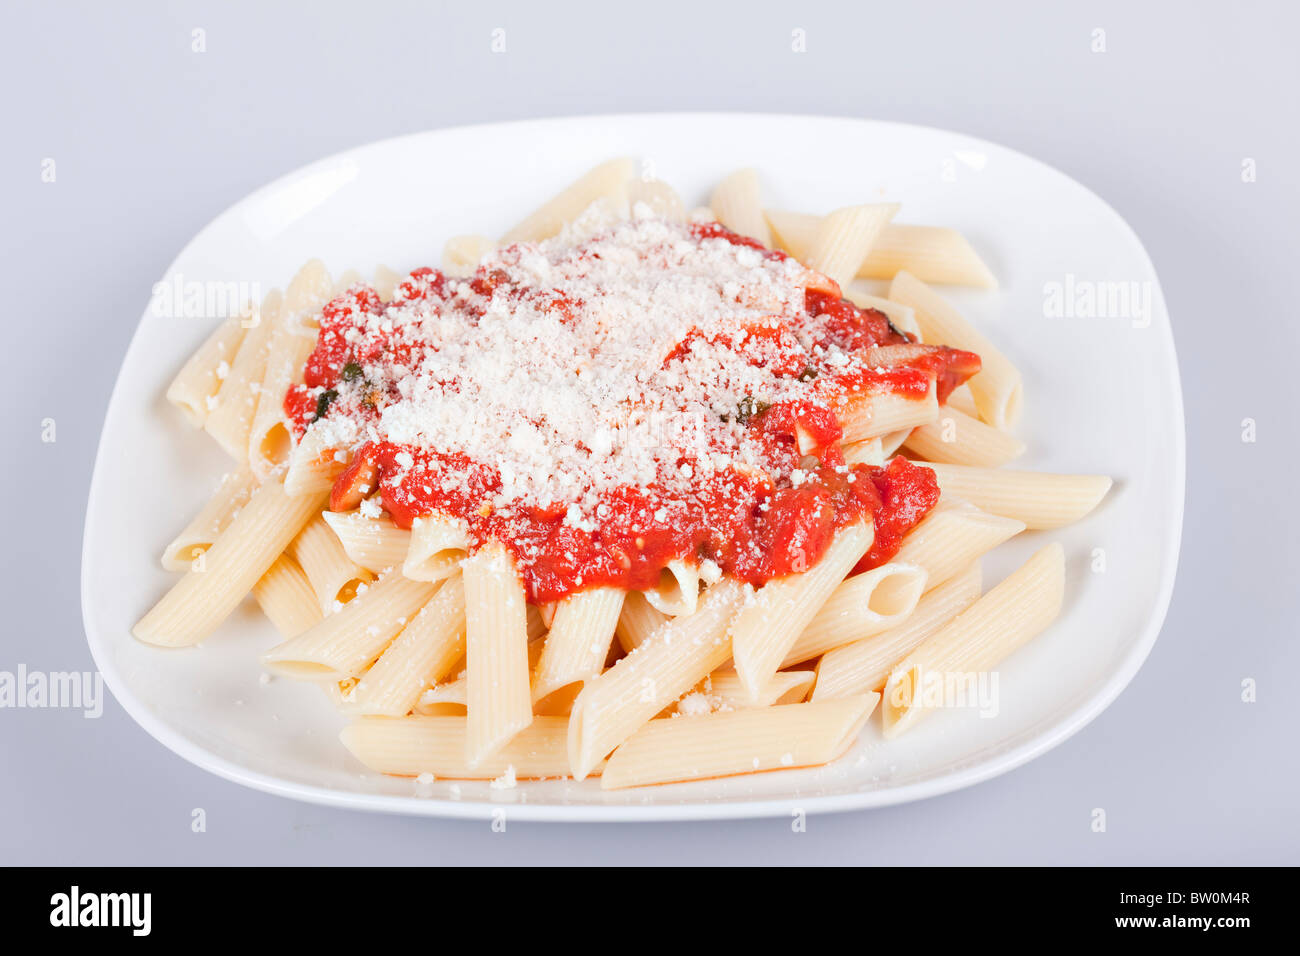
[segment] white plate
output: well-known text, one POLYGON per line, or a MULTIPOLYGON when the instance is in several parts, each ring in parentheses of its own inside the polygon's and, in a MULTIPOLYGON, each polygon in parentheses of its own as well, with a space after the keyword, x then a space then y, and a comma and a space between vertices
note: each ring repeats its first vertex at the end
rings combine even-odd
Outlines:
MULTIPOLYGON (((167 275, 282 285, 305 259, 319 255, 336 275, 348 267, 437 265, 444 240, 463 232, 497 234, 591 164, 622 153, 643 156, 649 171, 680 188, 688 202, 703 202, 722 174, 745 164, 760 169, 772 207, 818 211, 880 197, 903 202, 901 221, 951 226, 966 232, 1003 282, 999 293, 964 291, 953 296, 1025 372, 1026 411, 1018 430, 1031 446, 1022 467, 1112 474, 1117 485, 1097 512, 1078 526, 1051 534, 1068 548, 1067 600, 1061 620, 1000 668, 1000 714, 988 719, 969 709, 938 712, 896 741, 883 742, 874 720, 851 753, 831 767, 607 793, 595 783, 530 782, 506 791, 471 782, 421 784, 365 772, 336 740, 342 722, 318 688, 282 680, 260 685, 257 653, 278 638, 253 607, 243 606, 203 648, 167 651, 136 643, 128 629, 172 583, 157 561, 164 545, 207 497, 229 462, 206 435, 189 429, 162 398, 167 383, 212 322, 143 316, 111 398, 90 493, 83 554, 83 612, 91 650, 113 693, 138 723, 175 753, 221 776, 273 793, 338 806, 440 816, 484 817, 500 806, 519 819, 636 820, 742 817, 879 806, 947 792, 1004 772, 1057 745, 1103 710, 1132 678, 1156 639, 1172 591, 1181 527, 1184 481, 1184 425, 1172 333, 1152 264, 1134 232, 1103 201, 1070 178, 1012 150, 950 132, 880 122, 787 116, 685 114, 571 118, 451 129, 376 143, 313 164, 263 188, 219 216, 184 249, 167 275), (1150 292, 1150 324, 1131 318, 1050 318, 1045 289, 1068 276, 1079 282, 1133 282, 1150 292)), ((1049 537, 1040 533, 1023 536, 986 561, 986 580, 995 581, 1049 537)))

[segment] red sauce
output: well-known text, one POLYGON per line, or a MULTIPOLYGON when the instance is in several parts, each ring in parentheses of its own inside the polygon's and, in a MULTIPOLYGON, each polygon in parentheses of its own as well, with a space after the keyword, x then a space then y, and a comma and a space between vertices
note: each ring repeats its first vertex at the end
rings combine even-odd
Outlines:
MULTIPOLYGON (((890 560, 908 531, 932 509, 940 494, 932 472, 896 457, 887 467, 845 466, 838 444, 842 430, 824 396, 849 390, 888 391, 922 399, 936 381, 941 399, 979 368, 979 357, 954 349, 916 345, 881 313, 814 290, 805 295, 807 318, 821 340, 851 350, 908 345, 908 358, 900 364, 848 373, 825 364, 810 366, 786 327, 754 328, 733 347, 776 374, 796 376, 809 383, 809 400, 739 408, 735 419, 758 431, 772 473, 792 476, 777 482, 761 472, 709 471, 698 474, 687 496, 660 483, 620 486, 600 496, 595 518, 579 527, 565 520, 565 511, 515 506, 501 514, 490 506, 503 485, 491 467, 466 457, 383 441, 362 445, 335 487, 336 502, 365 475, 374 474, 383 505, 400 527, 409 527, 415 518, 438 511, 465 518, 475 544, 498 538, 515 554, 531 602, 545 603, 592 586, 650 589, 671 559, 712 560, 727 574, 756 585, 816 565, 838 529, 870 517, 875 523, 875 542, 856 570, 864 570, 890 560), (795 441, 798 429, 817 446, 812 462, 802 458, 795 441), (460 480, 443 483, 449 473, 460 480)), ((289 389, 284 406, 300 437, 317 415, 328 417, 335 387, 359 375, 361 364, 384 362, 409 366, 419 361, 396 337, 363 325, 363 319, 384 313, 385 305, 371 288, 355 286, 329 303, 321 315, 319 341, 306 367, 305 384, 289 389)), ((507 273, 479 271, 469 283, 483 297, 501 288, 565 315, 581 304, 541 289, 510 289, 507 273)), ((396 288, 394 302, 422 301, 436 311, 448 282, 434 270, 420 269, 396 288)), ((769 257, 785 257, 714 223, 691 229, 700 240, 719 239, 760 249, 769 257)), ((389 396, 377 393, 352 415, 373 415, 389 396)))
POLYGON ((529 509, 503 517, 484 503, 500 490, 500 480, 491 470, 466 458, 384 442, 364 445, 339 481, 345 487, 357 471, 376 465, 383 504, 397 525, 408 529, 417 517, 437 511, 464 517, 476 545, 495 538, 505 543, 521 568, 530 602, 541 603, 557 600, 575 591, 600 585, 642 590, 657 585, 661 571, 672 559, 714 560, 724 573, 759 586, 772 578, 806 570, 820 560, 837 529, 871 516, 875 522, 877 539, 857 571, 884 564, 896 553, 905 534, 930 511, 940 496, 933 472, 897 457, 883 468, 824 463, 816 466, 799 486, 777 486, 763 479, 727 470, 700 480, 690 501, 673 497, 658 485, 621 487, 601 497, 601 516, 593 529, 579 529, 564 521, 564 512, 529 509), (437 477, 449 468, 471 477, 453 491, 444 490, 437 477), (401 453, 411 454, 415 465, 403 469, 396 460, 401 453))

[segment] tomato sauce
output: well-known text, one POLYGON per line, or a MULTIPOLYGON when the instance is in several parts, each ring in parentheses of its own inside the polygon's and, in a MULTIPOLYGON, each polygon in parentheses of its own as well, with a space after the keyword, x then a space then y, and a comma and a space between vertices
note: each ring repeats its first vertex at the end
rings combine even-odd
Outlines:
MULTIPOLYGON (((566 509, 514 505, 498 512, 493 506, 503 484, 492 468, 469 457, 385 440, 362 444, 335 486, 335 502, 360 483, 365 494, 377 492, 396 525, 407 528, 421 515, 442 512, 465 519, 475 545, 497 538, 516 556, 530 602, 543 604, 596 585, 645 590, 655 585, 671 560, 714 561, 722 572, 755 585, 815 566, 840 528, 870 518, 875 524, 875 542, 856 570, 878 566, 895 555, 906 533, 932 510, 940 494, 932 471, 896 457, 886 467, 846 466, 839 449, 840 428, 831 397, 857 391, 892 392, 923 399, 935 382, 942 398, 979 368, 979 357, 955 349, 917 345, 877 310, 861 309, 824 291, 806 291, 806 317, 819 338, 848 350, 909 345, 903 364, 845 371, 809 360, 784 327, 750 329, 734 347, 775 374, 806 381, 808 400, 767 403, 749 397, 721 421, 740 424, 756 434, 776 480, 762 470, 696 468, 687 494, 660 481, 602 491, 595 512, 580 522, 566 520, 566 509), (811 455, 800 455, 797 434, 815 447, 811 455)), ((304 384, 289 389, 284 405, 299 438, 313 421, 330 416, 342 382, 357 382, 365 366, 379 362, 410 367, 420 356, 367 318, 382 315, 387 306, 372 289, 358 285, 332 300, 322 312, 318 343, 307 364, 304 384)), ((396 287, 394 303, 424 301, 437 310, 448 281, 437 271, 421 268, 396 287)), ((720 239, 762 250, 766 257, 785 256, 713 223, 691 227, 698 239, 720 239)), ((469 282, 481 296, 508 287, 508 275, 481 269, 469 282)), ((518 291, 562 316, 582 304, 535 289, 518 291)), ((395 396, 378 387, 347 414, 367 418, 395 396)), ((676 468, 691 469, 696 463, 681 459, 676 468)))

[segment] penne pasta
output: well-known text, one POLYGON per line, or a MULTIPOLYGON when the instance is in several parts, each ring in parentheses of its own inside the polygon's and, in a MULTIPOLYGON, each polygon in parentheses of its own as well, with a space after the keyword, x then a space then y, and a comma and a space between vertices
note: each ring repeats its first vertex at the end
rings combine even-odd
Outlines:
POLYGON ((534 675, 532 690, 533 701, 539 701, 572 684, 583 682, 599 674, 607 657, 626 592, 619 588, 601 587, 575 593, 559 603, 534 675))
POLYGON ((965 414, 952 407, 945 407, 938 411, 936 420, 928 424, 919 425, 907 434, 902 446, 914 455, 929 461, 983 467, 998 467, 1023 454, 1025 447, 1023 442, 1003 431, 965 414))
POLYGON ((989 670, 1047 627, 1059 614, 1063 598, 1064 578, 1064 551, 1059 543, 1053 543, 1036 552, 1023 566, 914 649, 891 670, 884 687, 882 713, 885 737, 892 738, 914 724, 924 713, 943 705, 942 694, 935 694, 936 680, 941 690, 953 678, 961 680, 989 670))
POLYGON ((692 719, 653 719, 612 754, 600 780, 604 790, 790 768, 821 765, 839 758, 849 749, 879 700, 877 693, 841 699, 714 714, 692 719))
POLYGON ((572 776, 584 780, 605 756, 640 727, 732 656, 728 624, 741 603, 745 589, 734 580, 724 579, 705 591, 704 599, 692 615, 668 621, 628 655, 598 677, 586 683, 574 703, 570 719, 568 743, 572 776))
POLYGON ((284 480, 286 493, 294 496, 331 490, 337 478, 347 466, 348 454, 336 447, 326 432, 310 427, 300 440, 296 441, 289 453, 287 469, 284 480))
POLYGON ((860 292, 853 289, 846 288, 843 295, 861 309, 874 309, 885 314, 895 328, 910 335, 917 342, 923 341, 920 327, 915 318, 915 311, 909 306, 881 297, 860 292))
MULTIPOLYGON (((372 715, 401 716, 410 712, 426 689, 444 679, 464 656, 466 648, 466 602, 464 584, 458 573, 442 581, 437 590, 360 679, 354 691, 352 706, 355 711, 372 715)), ((462 694, 457 703, 465 703, 462 683, 462 694)))
POLYGON ((720 222, 732 231, 756 240, 766 246, 772 246, 771 234, 761 206, 758 176, 754 169, 741 169, 727 176, 712 193, 710 208, 720 222))
POLYGON ((395 289, 402 277, 395 271, 385 265, 381 264, 376 267, 371 284, 384 302, 391 301, 395 289))
POLYGON ((366 588, 351 601, 307 631, 274 647, 261 657, 264 667, 279 675, 297 679, 338 681, 360 676, 383 652, 406 625, 435 593, 436 586, 427 582, 413 581, 391 571, 366 588))
POLYGON ((402 574, 416 580, 437 581, 453 573, 465 557, 471 544, 466 523, 462 520, 435 513, 414 519, 410 533, 409 549, 402 565, 402 574))
POLYGON ((162 554, 181 578, 133 628, 144 643, 190 646, 212 634, 249 592, 283 638, 261 657, 269 672, 314 681, 351 724, 341 740, 364 765, 387 774, 491 779, 499 789, 524 778, 602 776, 609 790, 826 763, 845 753, 884 692, 888 737, 946 702, 931 696, 931 676, 991 668, 1048 624, 1060 607, 1064 553, 1052 545, 981 598, 979 557, 1024 529, 1055 528, 1088 515, 1111 488, 1109 477, 995 470, 1026 450, 1007 430, 1023 401, 1020 371, 927 282, 994 288, 994 277, 964 236, 953 229, 896 224, 897 203, 861 203, 818 216, 762 209, 757 172, 739 169, 691 212, 672 187, 620 157, 591 169, 496 240, 458 234, 443 247, 442 268, 375 269, 371 287, 352 269, 332 280, 320 260, 308 261, 284 290, 214 330, 171 382, 166 397, 240 464, 162 554), (856 278, 890 280, 888 297, 860 291, 856 278))
POLYGON ((964 569, 982 555, 1024 530, 1025 526, 1020 521, 991 514, 958 499, 942 498, 930 514, 908 534, 892 562, 914 565, 925 569, 927 590, 938 586, 964 569))
POLYGON ((673 712, 681 716, 699 716, 705 713, 755 707, 765 707, 802 702, 813 686, 816 672, 810 670, 798 670, 778 671, 764 684, 756 698, 752 699, 732 666, 724 666, 707 677, 693 690, 676 703, 673 712))
MULTIPOLYGON (((963 235, 954 229, 891 223, 883 228, 856 273, 857 278, 892 279, 899 271, 906 271, 926 283, 961 285, 990 289, 997 288, 997 280, 963 235)), ((766 216, 780 248, 802 261, 810 248, 822 218, 817 215, 767 209, 766 216)))
POLYGON ((818 662, 812 700, 848 696, 881 690, 891 667, 932 634, 979 598, 981 587, 980 564, 976 561, 941 585, 932 589, 920 599, 911 614, 890 628, 828 650, 818 662))
POLYGON ((271 290, 249 320, 251 322, 202 426, 225 451, 241 463, 248 461, 249 436, 258 402, 258 393, 264 376, 271 328, 278 323, 284 299, 278 290, 271 290))
POLYGON ((227 376, 247 330, 244 325, 245 315, 229 317, 217 327, 186 363, 166 391, 166 399, 181 410, 188 421, 196 427, 202 427, 210 411, 217 403, 217 396, 223 380, 227 376))
POLYGON ((800 257, 808 266, 821 272, 836 281, 842 289, 854 279, 860 266, 885 227, 900 208, 897 203, 880 203, 849 207, 833 211, 819 221, 805 257, 800 257))
POLYGON ((289 545, 288 552, 299 564, 310 582, 319 602, 322 613, 327 614, 347 603, 357 595, 358 588, 374 580, 374 575, 354 562, 347 554, 333 530, 322 515, 316 515, 289 545))
POLYGON ((676 222, 684 221, 686 217, 685 207, 678 193, 670 185, 658 180, 637 178, 630 181, 628 189, 628 201, 635 213, 637 203, 644 204, 646 213, 676 222))
POLYGON ((624 652, 630 652, 638 646, 652 633, 670 618, 650 603, 644 594, 638 591, 629 591, 625 596, 615 631, 615 635, 624 652))
POLYGON ((189 571, 196 559, 210 548, 257 488, 257 484, 248 468, 225 474, 217 491, 178 535, 165 548, 161 561, 164 568, 171 571, 189 571))
POLYGON ((628 184, 636 170, 631 159, 621 158, 601 164, 588 172, 505 234, 501 243, 542 240, 558 233, 565 224, 573 221, 592 204, 603 200, 617 209, 626 209, 628 184))
POLYGON ((444 246, 442 257, 443 270, 447 275, 461 277, 472 275, 485 254, 497 248, 496 242, 489 237, 478 235, 461 235, 450 238, 444 246))
POLYGON ((348 558, 360 567, 375 573, 403 565, 410 549, 411 531, 397 527, 390 517, 382 514, 377 517, 368 517, 360 511, 346 512, 327 512, 321 516, 334 533, 348 558))
POLYGON ((978 411, 968 385, 964 384, 950 392, 945 404, 950 408, 957 410, 970 417, 978 418, 978 411))
POLYGON ((930 283, 968 286, 985 289, 998 288, 997 279, 961 233, 953 229, 891 223, 883 231, 859 269, 857 276, 875 279, 891 279, 900 272, 906 271, 922 281, 930 283))
POLYGON ((846 464, 853 465, 861 464, 879 467, 884 466, 885 460, 881 438, 875 437, 854 442, 850 442, 842 447, 842 451, 846 464))
POLYGON ((912 613, 925 589, 927 578, 925 570, 917 565, 892 562, 846 578, 831 594, 789 649, 781 663, 783 668, 813 659, 836 647, 896 626, 912 613))
POLYGON ((306 575, 296 561, 283 553, 253 587, 252 592, 258 604, 271 622, 285 638, 293 637, 305 631, 322 620, 322 613, 315 593, 306 575))
POLYGON ((1056 474, 983 468, 952 464, 924 463, 935 472, 942 492, 968 501, 986 511, 1022 522, 1029 530, 1052 529, 1080 520, 1095 508, 1110 489, 1112 481, 1108 476, 1056 474))
MULTIPOLYGON (((565 776, 568 765, 566 738, 568 720, 563 717, 538 717, 495 752, 474 763, 467 762, 465 754, 470 735, 469 718, 455 716, 364 717, 344 729, 340 736, 345 747, 364 765, 381 773, 415 777, 423 774, 456 779, 532 779, 565 776)), ((600 773, 602 768, 594 767, 593 773, 600 773)))
POLYGON ((912 307, 927 342, 943 343, 950 346, 978 353, 982 363, 981 371, 971 378, 968 384, 983 421, 999 429, 1005 429, 1015 422, 1019 416, 1023 393, 1020 371, 978 331, 946 300, 908 272, 904 271, 894 276, 887 298, 912 307))
POLYGON ((731 627, 734 667, 751 701, 756 703, 763 687, 777 671, 792 647, 823 605, 872 545, 875 531, 868 520, 840 529, 821 560, 806 571, 770 581, 756 591, 752 599, 744 603, 731 627))
POLYGON ((700 582, 700 574, 697 567, 683 560, 676 559, 669 562, 660 577, 660 582, 657 587, 643 592, 646 601, 654 608, 667 616, 673 617, 689 615, 695 611, 698 602, 700 582))
POLYGON ((941 415, 933 383, 925 400, 892 393, 865 393, 855 396, 841 415, 842 442, 852 443, 893 433, 901 429, 909 429, 935 422, 941 415))
POLYGON ((310 518, 323 507, 324 497, 292 498, 284 494, 282 485, 274 481, 261 485, 199 561, 168 592, 133 628, 133 635, 147 643, 168 646, 194 645, 210 635, 244 598, 310 518))
POLYGON ((491 541, 463 563, 463 580, 466 598, 466 638, 468 727, 465 758, 471 768, 497 753, 533 720, 530 691, 527 626, 524 591, 513 559, 502 544, 491 541))
POLYGON ((266 360, 255 412, 250 426, 248 460, 255 475, 262 481, 287 461, 292 445, 290 426, 284 408, 284 397, 289 387, 301 381, 303 368, 317 341, 313 317, 329 300, 333 287, 328 271, 319 260, 310 260, 292 279, 285 293, 283 303, 269 332, 266 360))

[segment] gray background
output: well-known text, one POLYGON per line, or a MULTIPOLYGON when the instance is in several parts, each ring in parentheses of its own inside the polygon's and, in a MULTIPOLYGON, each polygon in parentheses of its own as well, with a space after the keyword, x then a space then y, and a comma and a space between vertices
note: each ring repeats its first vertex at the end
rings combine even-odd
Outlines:
POLYGON ((1293 4, 1047 4, 749 3, 735 16, 701 3, 594 4, 581 11, 556 4, 288 4, 216 3, 7 5, 0 26, 0 86, 5 102, 0 159, 0 261, 5 289, 3 394, 5 610, 0 670, 89 670, 79 610, 78 577, 84 502, 105 404, 133 327, 156 280, 182 245, 217 212, 271 178, 334 151, 391 135, 472 122, 594 112, 707 109, 836 114, 940 125, 994 140, 1041 158, 1094 189, 1132 223, 1156 262, 1175 327, 1188 415, 1187 523, 1176 595, 1161 638, 1140 674, 1112 707, 1073 739, 1022 769, 963 792, 891 809, 811 818, 806 833, 793 834, 788 820, 633 826, 488 825, 369 815, 302 805, 228 784, 164 751, 109 700, 99 721, 61 710, 0 710, 0 861, 36 863, 879 863, 1300 863, 1297 664, 1296 361, 1297 94, 1300 76, 1291 42, 1300 26, 1293 4), (507 29, 508 54, 489 53, 492 28, 507 29), (41 419, 57 419, 57 443, 40 442, 41 419), (192 808, 207 810, 207 833, 190 832, 192 808), (206 29, 207 53, 190 52, 192 28, 206 29), (1090 831, 1092 808, 1107 810, 1108 832, 1090 831), (807 53, 790 52, 792 29, 807 30, 807 53), (1243 679, 1258 681, 1258 703, 1240 701, 1243 679), (56 159, 57 183, 40 182, 40 162, 56 159), (1241 421, 1258 420, 1258 442, 1242 443, 1241 421), (1106 53, 1090 53, 1094 27, 1106 30, 1106 53), (1258 182, 1242 182, 1242 160, 1257 161, 1258 182))

